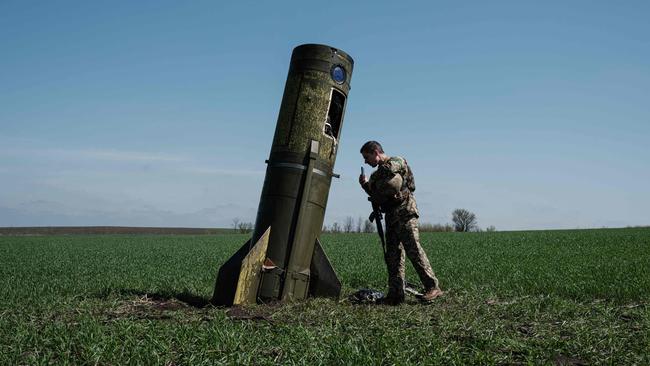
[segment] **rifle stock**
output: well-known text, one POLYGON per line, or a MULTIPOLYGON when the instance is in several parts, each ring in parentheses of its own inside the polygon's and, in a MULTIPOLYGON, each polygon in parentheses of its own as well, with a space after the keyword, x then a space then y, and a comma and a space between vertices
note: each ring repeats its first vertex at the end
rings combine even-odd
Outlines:
POLYGON ((372 212, 370 215, 369 219, 372 223, 374 221, 376 225, 378 235, 380 236, 384 257, 385 259, 386 253, 386 247, 385 236, 382 223, 383 215, 378 204, 372 201, 371 197, 368 198, 372 205, 372 212))

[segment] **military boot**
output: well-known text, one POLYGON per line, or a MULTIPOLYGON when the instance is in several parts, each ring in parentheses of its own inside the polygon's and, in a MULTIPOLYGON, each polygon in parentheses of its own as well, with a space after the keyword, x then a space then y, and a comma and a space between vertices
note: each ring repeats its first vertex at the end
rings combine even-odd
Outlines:
POLYGON ((377 304, 382 305, 396 306, 401 304, 405 302, 405 301, 404 297, 399 297, 387 296, 382 298, 381 298, 376 301, 377 304))
POLYGON ((420 298, 420 300, 427 303, 432 301, 436 298, 441 296, 445 293, 444 292, 438 288, 434 288, 427 290, 420 298))

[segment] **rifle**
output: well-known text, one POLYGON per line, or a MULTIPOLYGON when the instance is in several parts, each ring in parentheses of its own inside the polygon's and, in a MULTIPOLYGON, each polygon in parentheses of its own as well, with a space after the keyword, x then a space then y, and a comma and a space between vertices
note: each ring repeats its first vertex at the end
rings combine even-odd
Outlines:
POLYGON ((373 201, 371 197, 368 198, 372 205, 372 211, 369 217, 369 222, 375 222, 378 234, 381 240, 384 257, 386 261, 386 247, 385 236, 382 223, 383 215, 377 203, 373 201))
MULTIPOLYGON (((385 261, 386 261, 386 245, 384 232, 382 223, 383 215, 378 204, 371 199, 373 198, 369 196, 367 200, 371 202, 372 207, 372 211, 369 217, 369 222, 375 222, 377 230, 377 232, 380 237, 385 261)), ((361 175, 365 177, 364 167, 361 167, 361 175)), ((368 190, 367 192, 369 195, 370 193, 368 190)))

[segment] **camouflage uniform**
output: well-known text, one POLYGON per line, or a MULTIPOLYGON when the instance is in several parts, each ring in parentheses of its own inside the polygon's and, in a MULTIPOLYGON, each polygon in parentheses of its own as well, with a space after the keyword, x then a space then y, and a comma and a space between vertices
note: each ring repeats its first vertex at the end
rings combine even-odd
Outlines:
POLYGON ((385 214, 386 228, 386 253, 385 258, 388 270, 389 289, 388 294, 389 298, 400 300, 404 299, 405 275, 405 253, 411 261, 426 291, 439 287, 437 279, 431 267, 426 254, 420 244, 419 239, 418 219, 419 215, 413 193, 415 186, 413 175, 405 159, 398 157, 391 157, 379 164, 377 169, 371 176, 364 188, 369 194, 374 202, 378 203, 385 214))

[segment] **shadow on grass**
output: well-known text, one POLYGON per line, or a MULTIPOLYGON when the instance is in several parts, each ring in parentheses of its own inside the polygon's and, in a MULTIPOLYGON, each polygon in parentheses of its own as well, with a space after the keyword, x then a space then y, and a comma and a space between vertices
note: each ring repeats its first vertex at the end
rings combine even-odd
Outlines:
POLYGON ((191 307, 201 309, 206 307, 211 304, 209 299, 194 294, 188 291, 185 291, 177 293, 164 291, 154 292, 149 292, 133 289, 105 289, 97 294, 97 297, 104 299, 115 296, 118 297, 145 297, 154 301, 167 302, 173 300, 179 301, 191 307))

